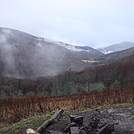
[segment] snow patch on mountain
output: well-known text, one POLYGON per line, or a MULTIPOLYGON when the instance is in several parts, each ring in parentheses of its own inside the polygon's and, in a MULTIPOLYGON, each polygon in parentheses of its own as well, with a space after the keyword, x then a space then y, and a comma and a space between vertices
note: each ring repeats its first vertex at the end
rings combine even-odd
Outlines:
POLYGON ((77 49, 76 46, 70 45, 66 43, 60 42, 55 43, 70 50, 75 51, 84 51, 81 49, 77 49))
POLYGON ((43 44, 39 43, 38 42, 37 47, 42 47, 42 45, 43 44))
POLYGON ((71 45, 67 43, 60 42, 56 42, 56 44, 61 46, 72 51, 79 51, 83 52, 81 51, 86 52, 90 54, 98 56, 96 55, 100 56, 98 55, 102 55, 104 54, 99 51, 95 49, 88 46, 77 46, 71 45))
POLYGON ((3 27, 2 32, 7 35, 11 35, 12 33, 13 32, 9 29, 5 28, 5 30, 3 27))
POLYGON ((99 48, 97 49, 100 51, 105 54, 111 53, 114 52, 120 51, 134 47, 134 42, 126 41, 116 44, 111 45, 107 47, 99 48))

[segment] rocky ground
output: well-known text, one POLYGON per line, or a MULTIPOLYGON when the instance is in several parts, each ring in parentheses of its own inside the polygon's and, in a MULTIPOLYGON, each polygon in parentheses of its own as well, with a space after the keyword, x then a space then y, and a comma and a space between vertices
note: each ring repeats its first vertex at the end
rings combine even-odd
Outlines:
MULTIPOLYGON (((134 134, 134 107, 114 107, 112 108, 107 108, 99 110, 96 110, 79 113, 79 115, 82 115, 84 117, 83 126, 86 125, 88 125, 91 120, 92 116, 95 114, 100 119, 101 123, 115 124, 114 125, 114 132, 111 133, 114 134, 134 134)), ((59 121, 55 123, 50 125, 47 130, 54 134, 60 134, 60 132, 64 133, 63 129, 64 130, 70 122, 70 119, 68 114, 66 112, 63 117, 61 117, 59 121)), ((43 132, 42 134, 44 134, 43 132)))
MULTIPOLYGON (((82 126, 87 126, 90 122, 92 119, 93 115, 94 115, 98 118, 99 118, 101 123, 114 124, 114 132, 111 133, 114 134, 134 134, 134 107, 133 105, 127 106, 129 105, 125 106, 123 103, 123 106, 119 105, 114 106, 110 107, 92 110, 86 110, 83 112, 79 112, 77 115, 80 115, 84 117, 83 124, 82 126)), ((70 119, 69 115, 73 113, 76 115, 76 113, 77 112, 71 111, 73 112, 68 111, 70 112, 64 112, 62 116, 57 122, 50 124, 46 131, 48 131, 41 134, 67 134, 63 131, 70 123, 70 119), (48 132, 49 130, 49 133, 46 133, 48 132)), ((13 130, 14 129, 9 129, 11 130, 0 134, 26 134, 26 129, 30 127, 33 128, 33 125, 29 126, 26 124, 25 123, 25 127, 23 127, 13 130)), ((38 123, 41 124, 44 122, 42 121, 38 123)), ((34 123, 36 123, 35 121, 34 123)), ((39 127, 38 125, 37 127, 39 127)))

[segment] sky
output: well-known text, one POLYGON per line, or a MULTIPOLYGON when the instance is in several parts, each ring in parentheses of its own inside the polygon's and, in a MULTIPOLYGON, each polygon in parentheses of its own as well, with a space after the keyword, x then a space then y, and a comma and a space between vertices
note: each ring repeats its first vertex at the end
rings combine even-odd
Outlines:
POLYGON ((60 41, 73 44, 71 45, 86 45, 95 48, 105 47, 106 46, 124 41, 134 41, 134 0, 0 0, 0 27, 6 27, 19 30, 36 36, 45 38, 50 39, 56 41, 60 41))

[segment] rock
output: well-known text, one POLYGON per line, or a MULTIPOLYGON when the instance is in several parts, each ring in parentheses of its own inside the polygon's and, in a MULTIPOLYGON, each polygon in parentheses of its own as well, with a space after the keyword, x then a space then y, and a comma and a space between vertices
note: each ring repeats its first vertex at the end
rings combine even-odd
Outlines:
POLYGON ((38 132, 30 128, 29 127, 26 131, 26 134, 40 134, 38 132))
POLYGON ((112 108, 110 109, 108 109, 107 112, 109 114, 111 114, 115 112, 116 111, 112 108))
POLYGON ((56 131, 49 131, 49 134, 64 134, 62 132, 56 131))
POLYGON ((127 108, 130 110, 132 110, 132 107, 127 108))
POLYGON ((80 134, 87 134, 86 131, 82 130, 80 130, 80 134))
POLYGON ((134 129, 130 129, 130 133, 133 133, 134 134, 134 129))
POLYGON ((101 128, 97 133, 98 134, 112 134, 110 133, 114 132, 114 124, 107 124, 101 128))
POLYGON ((71 127, 70 130, 71 130, 71 134, 79 134, 79 128, 77 127, 71 127))
POLYGON ((114 115, 121 116, 126 117, 126 118, 130 116, 126 114, 128 113, 118 113, 114 115))
POLYGON ((116 132, 112 132, 111 134, 116 134, 116 132))
POLYGON ((120 124, 121 121, 119 120, 117 120, 113 123, 116 125, 120 124))
POLYGON ((79 125, 82 125, 83 123, 83 116, 75 115, 70 115, 70 119, 71 123, 73 122, 79 125))
POLYGON ((66 133, 70 132, 70 128, 72 127, 76 127, 79 126, 75 123, 73 122, 69 124, 64 130, 64 132, 68 132, 66 133))
POLYGON ((96 129, 97 128, 99 123, 100 123, 100 120, 98 118, 94 118, 90 121, 89 125, 94 129, 96 129))

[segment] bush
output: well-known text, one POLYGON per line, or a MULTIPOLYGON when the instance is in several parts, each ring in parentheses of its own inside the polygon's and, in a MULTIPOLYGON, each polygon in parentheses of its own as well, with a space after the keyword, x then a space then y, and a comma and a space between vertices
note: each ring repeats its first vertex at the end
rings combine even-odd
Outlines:
POLYGON ((96 91, 101 90, 105 88, 105 85, 101 82, 97 83, 94 83, 89 85, 89 91, 96 91))
POLYGON ((26 96, 34 96, 36 94, 34 92, 30 91, 28 92, 27 92, 26 96))
POLYGON ((110 88, 115 87, 120 85, 120 82, 117 80, 115 80, 113 84, 112 83, 110 87, 112 87, 110 88))
POLYGON ((0 90, 0 96, 1 98, 6 97, 6 94, 4 90, 0 90))

